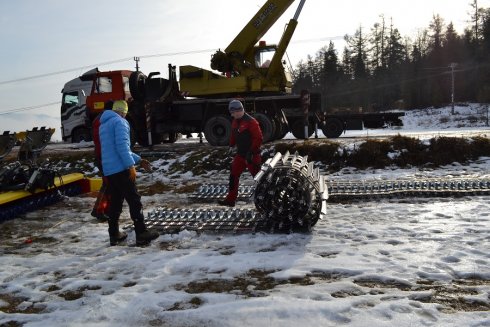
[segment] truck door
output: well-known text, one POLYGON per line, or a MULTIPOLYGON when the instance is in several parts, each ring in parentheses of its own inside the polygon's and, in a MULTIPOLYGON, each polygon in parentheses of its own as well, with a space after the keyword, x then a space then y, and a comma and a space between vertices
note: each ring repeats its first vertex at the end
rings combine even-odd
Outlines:
POLYGON ((104 110, 104 106, 105 102, 111 100, 113 101, 121 99, 115 99, 113 92, 113 81, 111 76, 98 76, 95 80, 93 85, 92 92, 90 96, 87 100, 87 105, 89 109, 90 118, 94 117, 104 110))
POLYGON ((98 74, 94 81, 91 94, 87 99, 87 105, 91 120, 97 116, 101 112, 105 109, 104 106, 107 101, 128 100, 130 96, 129 83, 129 71, 113 71, 111 72, 103 72, 98 74))
POLYGON ((85 128, 88 120, 85 103, 85 95, 83 89, 74 90, 63 92, 62 97, 61 111, 62 139, 65 141, 69 141, 72 137, 74 131, 80 128, 85 128))

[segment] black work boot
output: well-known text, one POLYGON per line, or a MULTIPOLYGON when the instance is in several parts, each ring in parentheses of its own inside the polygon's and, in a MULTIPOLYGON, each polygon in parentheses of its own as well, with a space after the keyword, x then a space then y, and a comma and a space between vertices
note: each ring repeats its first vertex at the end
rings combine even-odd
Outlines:
POLYGON ((150 244, 151 241, 159 237, 159 233, 156 231, 147 229, 143 221, 135 221, 134 224, 135 225, 136 243, 137 246, 144 246, 150 244))
POLYGON ((113 219, 109 219, 108 222, 109 226, 108 230, 110 239, 110 245, 113 246, 118 245, 122 242, 127 238, 127 234, 125 232, 121 232, 119 231, 119 227, 118 220, 113 219))
POLYGON ((122 242, 127 238, 127 234, 124 232, 122 232, 118 231, 117 234, 110 235, 110 245, 113 246, 118 245, 122 242))

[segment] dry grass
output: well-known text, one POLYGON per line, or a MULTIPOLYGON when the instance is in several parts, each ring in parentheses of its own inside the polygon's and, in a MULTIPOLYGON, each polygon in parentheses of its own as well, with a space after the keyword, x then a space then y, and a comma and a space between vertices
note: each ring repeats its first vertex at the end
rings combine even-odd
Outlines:
POLYGON ((439 137, 431 139, 427 144, 417 139, 398 135, 386 140, 368 140, 350 151, 341 148, 338 143, 329 141, 317 142, 308 141, 301 143, 280 143, 275 145, 274 150, 283 153, 287 151, 304 156, 308 155, 309 160, 323 163, 327 171, 335 171, 345 167, 353 167, 361 169, 370 168, 384 168, 392 165, 401 167, 420 166, 427 166, 436 167, 458 162, 464 164, 483 156, 490 156, 490 139, 482 137, 475 137, 470 139, 453 137, 439 137))

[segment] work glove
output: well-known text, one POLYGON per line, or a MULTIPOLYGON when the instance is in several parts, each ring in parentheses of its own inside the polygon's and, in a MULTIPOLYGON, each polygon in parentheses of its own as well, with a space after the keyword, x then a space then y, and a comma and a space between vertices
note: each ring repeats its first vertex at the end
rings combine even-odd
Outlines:
POLYGON ((248 164, 252 164, 253 162, 253 153, 251 152, 247 152, 245 157, 246 161, 248 164))
POLYGON ((135 182, 136 178, 136 170, 134 166, 131 166, 129 169, 129 177, 132 182, 135 182))

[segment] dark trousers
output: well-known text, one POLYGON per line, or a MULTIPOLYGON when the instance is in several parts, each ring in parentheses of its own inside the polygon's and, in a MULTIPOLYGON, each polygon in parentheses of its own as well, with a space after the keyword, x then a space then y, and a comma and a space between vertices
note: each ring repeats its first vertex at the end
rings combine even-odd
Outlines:
MULTIPOLYGON (((108 181, 107 192, 110 197, 110 203, 108 212, 109 222, 109 230, 113 225, 117 226, 117 223, 121 214, 124 200, 129 204, 130 216, 134 223, 136 233, 144 230, 144 217, 142 208, 141 197, 137 191, 136 184, 130 180, 129 169, 115 174, 107 176, 108 181)), ((110 229, 109 233, 111 233, 110 229)))
POLYGON ((238 196, 239 180, 241 175, 247 168, 253 177, 260 171, 261 165, 261 158, 260 154, 254 154, 252 158, 252 162, 248 163, 244 157, 240 155, 235 155, 232 162, 231 167, 229 186, 229 191, 226 200, 230 202, 235 202, 238 196))

